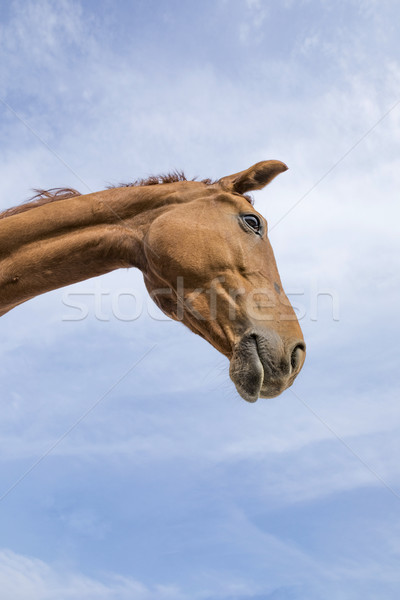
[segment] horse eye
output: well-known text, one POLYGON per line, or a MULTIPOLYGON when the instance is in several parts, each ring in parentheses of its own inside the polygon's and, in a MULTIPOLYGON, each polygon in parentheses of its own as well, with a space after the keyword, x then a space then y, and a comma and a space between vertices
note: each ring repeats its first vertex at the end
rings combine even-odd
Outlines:
POLYGON ((256 233, 260 233, 261 229, 261 224, 260 220, 257 216, 253 214, 248 214, 250 215, 245 215, 244 214, 243 219, 247 225, 251 227, 256 233))

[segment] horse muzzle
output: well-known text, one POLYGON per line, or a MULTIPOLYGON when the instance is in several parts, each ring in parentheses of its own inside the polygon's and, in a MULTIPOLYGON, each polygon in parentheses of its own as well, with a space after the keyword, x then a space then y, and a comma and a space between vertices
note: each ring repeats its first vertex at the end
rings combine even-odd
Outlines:
POLYGON ((266 398, 272 398, 277 396, 290 386, 302 368, 305 358, 305 344, 303 340, 283 339, 272 329, 263 329, 249 331, 243 336, 234 348, 230 364, 230 376, 242 398, 249 402, 255 402, 259 397, 266 398))

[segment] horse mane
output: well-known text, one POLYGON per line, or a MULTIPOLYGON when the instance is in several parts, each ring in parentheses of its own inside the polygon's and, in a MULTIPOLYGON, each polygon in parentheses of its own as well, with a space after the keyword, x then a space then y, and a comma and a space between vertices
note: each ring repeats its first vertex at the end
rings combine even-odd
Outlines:
POLYGON ((52 188, 48 190, 34 189, 35 195, 20 205, 15 207, 10 208, 0 213, 0 219, 6 218, 18 214, 25 212, 31 209, 39 207, 45 204, 79 196, 81 195, 80 192, 72 188, 52 188))
MULTIPOLYGON (((127 187, 146 186, 164 184, 180 182, 191 181, 197 181, 197 177, 188 180, 183 171, 175 170, 175 171, 165 174, 155 176, 153 175, 143 179, 138 179, 130 183, 121 183, 117 185, 112 185, 108 186, 108 189, 116 188, 121 187, 127 187)), ((209 185, 216 182, 208 178, 200 180, 200 183, 205 183, 203 184, 209 185)))
MULTIPOLYGON (((10 208, 0 213, 0 219, 6 218, 41 206, 45 204, 81 196, 80 192, 72 188, 52 188, 47 190, 39 189, 34 189, 35 195, 23 203, 15 207, 10 208)), ((146 178, 138 179, 130 183, 122 183, 115 185, 109 185, 106 189, 113 189, 123 187, 140 187, 188 181, 197 181, 197 178, 187 179, 183 171, 176 170, 172 172, 155 176, 153 175, 146 178)), ((216 182, 206 177, 198 182, 209 185, 216 182)), ((244 197, 251 203, 253 202, 248 195, 244 194, 244 197)))

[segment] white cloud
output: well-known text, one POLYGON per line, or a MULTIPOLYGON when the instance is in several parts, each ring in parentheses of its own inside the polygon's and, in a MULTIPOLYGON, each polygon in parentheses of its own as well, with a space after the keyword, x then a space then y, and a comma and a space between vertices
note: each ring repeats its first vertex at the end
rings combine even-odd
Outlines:
POLYGON ((259 44, 263 38, 263 30, 262 32, 263 25, 269 13, 267 5, 260 0, 245 0, 246 10, 243 15, 243 20, 240 25, 239 30, 239 39, 242 44, 259 44))
POLYGON ((118 576, 109 576, 105 582, 84 576, 78 572, 70 571, 60 566, 52 566, 40 560, 20 555, 8 550, 2 550, 0 554, 0 586, 4 600, 92 600, 96 599, 111 600, 182 600, 186 597, 176 588, 165 586, 156 586, 151 590, 144 585, 131 579, 118 576))

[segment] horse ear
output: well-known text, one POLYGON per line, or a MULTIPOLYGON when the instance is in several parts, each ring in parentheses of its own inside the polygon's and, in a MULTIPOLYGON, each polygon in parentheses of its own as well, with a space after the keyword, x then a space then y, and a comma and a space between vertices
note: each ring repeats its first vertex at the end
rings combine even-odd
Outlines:
POLYGON ((270 160, 257 163, 244 171, 221 178, 218 182, 220 184, 229 191, 241 194, 254 190, 262 189, 264 187, 274 178, 279 174, 287 170, 288 168, 283 162, 275 160, 270 160))

